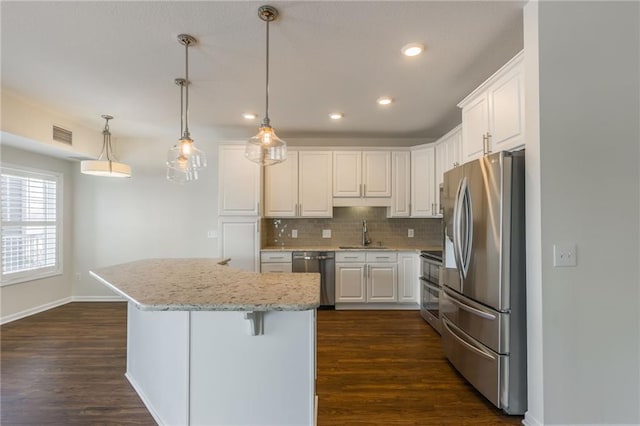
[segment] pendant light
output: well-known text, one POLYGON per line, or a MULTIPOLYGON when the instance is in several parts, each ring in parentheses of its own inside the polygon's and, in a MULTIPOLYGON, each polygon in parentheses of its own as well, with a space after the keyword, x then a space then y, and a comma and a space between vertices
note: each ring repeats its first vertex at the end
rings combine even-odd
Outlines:
POLYGON ((131 169, 129 165, 118 162, 118 161, 112 151, 111 138, 111 134, 109 130, 109 120, 113 119, 113 117, 109 115, 103 115, 101 116, 105 121, 105 126, 103 130, 103 141, 102 150, 97 160, 85 160, 81 162, 81 173, 90 175, 110 177, 131 177, 131 169))
POLYGON ((249 139, 246 145, 245 155, 249 160, 259 164, 267 166, 285 161, 287 157, 287 149, 286 142, 278 137, 271 126, 268 112, 269 102, 269 23, 277 18, 279 12, 274 7, 267 5, 259 7, 258 14, 259 18, 266 22, 266 89, 265 93, 266 101, 266 105, 265 116, 259 130, 257 135, 249 139))
POLYGON ((197 42, 195 38, 186 34, 179 34, 178 39, 179 43, 185 47, 185 79, 181 78, 175 79, 175 83, 180 87, 180 138, 177 144, 168 151, 166 164, 167 166, 167 179, 179 183, 183 183, 196 180, 198 179, 198 170, 207 166, 205 153, 197 148, 194 142, 191 138, 188 126, 189 102, 189 82, 188 51, 189 46, 197 42))

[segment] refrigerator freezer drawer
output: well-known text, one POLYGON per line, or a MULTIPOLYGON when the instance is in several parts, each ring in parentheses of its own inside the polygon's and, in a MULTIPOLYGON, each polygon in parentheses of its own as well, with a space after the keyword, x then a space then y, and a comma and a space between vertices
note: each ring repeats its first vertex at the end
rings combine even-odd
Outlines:
POLYGON ((496 311, 471 300, 443 286, 440 297, 440 315, 446 318, 467 334, 499 354, 509 354, 510 350, 508 337, 510 322, 510 314, 496 311))
POLYGON ((498 408, 504 408, 503 401, 507 401, 506 389, 502 384, 508 367, 509 357, 504 355, 499 355, 485 347, 481 344, 468 336, 443 317, 442 322, 442 342, 444 351, 447 357, 459 372, 481 393, 498 408))

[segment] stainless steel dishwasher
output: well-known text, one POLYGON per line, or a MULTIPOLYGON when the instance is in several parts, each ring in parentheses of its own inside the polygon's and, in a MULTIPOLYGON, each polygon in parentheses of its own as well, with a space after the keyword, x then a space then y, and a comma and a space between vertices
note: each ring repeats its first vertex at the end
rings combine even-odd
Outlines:
POLYGON ((326 308, 330 308, 335 306, 335 253, 331 251, 317 251, 295 252, 292 253, 292 273, 302 273, 306 272, 313 273, 320 273, 321 279, 321 295, 320 306, 326 308))

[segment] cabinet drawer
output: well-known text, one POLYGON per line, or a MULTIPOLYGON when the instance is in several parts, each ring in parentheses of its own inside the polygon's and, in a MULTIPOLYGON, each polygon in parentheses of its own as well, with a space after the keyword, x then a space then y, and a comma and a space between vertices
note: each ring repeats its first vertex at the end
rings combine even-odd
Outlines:
POLYGON ((369 263, 394 262, 393 263, 397 262, 397 253, 395 252, 381 251, 383 252, 369 252, 365 253, 366 255, 366 262, 369 263))
POLYGON ((282 252, 278 251, 270 252, 272 251, 267 252, 263 251, 261 254, 261 263, 270 263, 274 262, 279 263, 283 263, 292 262, 292 252, 282 252))
POLYGON ((366 253, 362 252, 344 251, 339 251, 335 253, 336 262, 358 262, 362 263, 366 261, 366 253))
POLYGON ((292 263, 279 263, 274 262, 270 263, 261 263, 261 273, 269 273, 271 272, 276 273, 292 273, 292 263))

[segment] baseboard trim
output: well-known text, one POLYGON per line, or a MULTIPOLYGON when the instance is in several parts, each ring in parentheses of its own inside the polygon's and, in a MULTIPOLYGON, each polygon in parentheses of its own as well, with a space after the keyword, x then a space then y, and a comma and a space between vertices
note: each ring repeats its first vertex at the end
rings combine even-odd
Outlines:
POLYGON ((53 308, 66 304, 72 301, 72 297, 67 297, 62 299, 61 299, 47 303, 12 314, 0 318, 0 326, 35 314, 46 311, 53 308))
POLYGON ((528 426, 543 426, 543 424, 534 417, 528 412, 526 412, 524 418, 522 422, 523 425, 528 426))
POLYGON ((0 318, 0 325, 2 325, 40 313, 72 302, 126 302, 126 298, 116 295, 110 296, 72 296, 61 299, 21 311, 10 315, 4 316, 0 318))
POLYGON ((335 306, 335 310, 414 310, 418 311, 420 308, 418 304, 410 303, 401 304, 395 303, 341 303, 337 302, 335 306))
POLYGON ((107 296, 72 296, 72 301, 75 302, 124 302, 127 300, 121 296, 117 295, 111 295, 107 296))
POLYGON ((130 376, 128 372, 124 374, 125 376, 140 398, 147 409, 154 419, 158 425, 162 426, 168 424, 164 422, 147 397, 135 380, 130 376))

